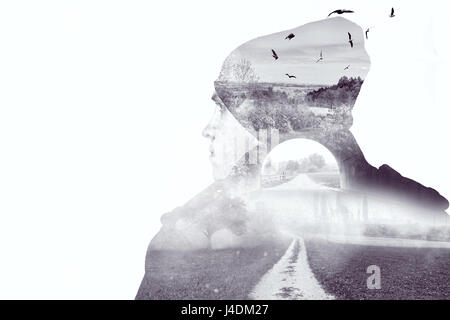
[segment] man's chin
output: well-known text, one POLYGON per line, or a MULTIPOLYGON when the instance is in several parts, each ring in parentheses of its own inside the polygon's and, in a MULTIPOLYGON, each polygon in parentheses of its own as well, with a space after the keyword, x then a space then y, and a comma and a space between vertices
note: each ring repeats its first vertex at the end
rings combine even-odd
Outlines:
POLYGON ((213 174, 213 178, 215 181, 224 179, 225 178, 229 175, 230 171, 230 170, 225 169, 223 165, 221 166, 218 165, 213 162, 212 165, 213 174))
POLYGON ((222 172, 218 172, 218 171, 213 169, 213 179, 216 181, 221 180, 225 178, 222 172))

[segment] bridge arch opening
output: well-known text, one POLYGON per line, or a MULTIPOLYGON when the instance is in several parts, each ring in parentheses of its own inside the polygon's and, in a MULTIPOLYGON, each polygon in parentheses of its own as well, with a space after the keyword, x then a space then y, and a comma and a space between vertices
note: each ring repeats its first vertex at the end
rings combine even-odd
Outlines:
POLYGON ((313 140, 304 138, 295 138, 283 142, 274 147, 266 156, 262 163, 260 175, 262 187, 272 187, 278 185, 290 183, 300 188, 314 188, 318 187, 341 188, 341 177, 338 162, 334 155, 323 145, 313 140))

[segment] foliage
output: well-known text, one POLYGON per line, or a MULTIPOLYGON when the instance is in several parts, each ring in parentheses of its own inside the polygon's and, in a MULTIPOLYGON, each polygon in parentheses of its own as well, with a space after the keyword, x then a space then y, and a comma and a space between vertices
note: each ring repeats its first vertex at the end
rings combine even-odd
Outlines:
POLYGON ((273 101, 271 98, 266 100, 258 100, 255 106, 246 112, 246 118, 254 130, 273 128, 278 129, 280 133, 286 133, 292 131, 299 131, 317 126, 319 124, 320 120, 314 113, 306 109, 293 104, 289 104, 286 99, 284 104, 281 100, 273 101))
POLYGON ((315 153, 313 154, 311 154, 308 158, 310 165, 313 166, 318 170, 322 169, 325 165, 325 160, 323 156, 319 154, 315 153))
POLYGON ((246 224, 249 218, 245 204, 242 199, 236 197, 232 198, 227 195, 219 194, 211 203, 211 205, 206 209, 205 213, 199 217, 198 223, 202 227, 204 235, 208 238, 209 246, 211 245, 211 238, 214 233, 215 232, 221 229, 226 228, 237 235, 242 235, 246 230, 246 224))
POLYGON ((290 160, 283 162, 279 163, 279 171, 287 171, 291 174, 317 172, 324 168, 326 164, 324 157, 320 154, 314 153, 309 156, 309 157, 298 160, 290 160))
POLYGON ((286 91, 277 89, 277 84, 259 83, 245 83, 237 84, 216 82, 216 91, 231 113, 244 125, 256 131, 271 128, 278 129, 281 134, 286 133, 304 131, 315 129, 322 129, 335 131, 337 126, 349 127, 352 121, 351 110, 364 80, 360 78, 352 78, 342 77, 336 85, 325 87, 310 91, 303 96, 300 89, 286 91), (327 113, 319 113, 310 107, 326 107, 332 109, 327 113))
POLYGON ((324 87, 307 93, 305 100, 309 104, 314 106, 323 107, 335 108, 339 106, 344 105, 353 106, 355 102, 364 81, 360 77, 354 78, 349 78, 345 76, 340 78, 339 82, 335 85, 328 87, 324 87))
POLYGON ((297 172, 299 170, 300 166, 300 165, 297 161, 291 160, 289 160, 286 165, 286 170, 292 172, 297 172))

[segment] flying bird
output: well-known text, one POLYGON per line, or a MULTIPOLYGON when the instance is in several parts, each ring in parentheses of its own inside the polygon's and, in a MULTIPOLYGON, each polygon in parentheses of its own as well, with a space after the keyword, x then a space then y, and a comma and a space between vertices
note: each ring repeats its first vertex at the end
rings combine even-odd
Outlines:
POLYGON ((348 66, 344 68, 344 70, 348 70, 350 66, 349 64, 348 66))
POLYGON ((291 32, 288 36, 287 35, 285 39, 291 40, 291 39, 295 37, 296 36, 292 33, 291 32))
POLYGON ((296 78, 296 76, 294 75, 289 75, 288 73, 284 74, 290 78, 296 78))
POLYGON ((370 28, 368 28, 365 32, 366 39, 368 39, 368 35, 370 28))
POLYGON ((322 51, 321 50, 320 55, 319 59, 315 62, 317 63, 322 60, 323 60, 323 58, 322 51))
POLYGON ((348 32, 349 40, 350 46, 351 44, 351 48, 353 48, 353 42, 351 34, 348 32))
POLYGON ((394 10, 393 6, 391 9, 391 13, 389 17, 393 18, 394 16, 395 18, 394 10))
POLYGON ((272 57, 276 60, 279 58, 276 52, 272 49, 272 57))
POLYGON ((340 9, 336 10, 332 12, 328 15, 328 17, 335 13, 340 15, 344 13, 354 13, 354 11, 350 10, 343 9, 340 9))

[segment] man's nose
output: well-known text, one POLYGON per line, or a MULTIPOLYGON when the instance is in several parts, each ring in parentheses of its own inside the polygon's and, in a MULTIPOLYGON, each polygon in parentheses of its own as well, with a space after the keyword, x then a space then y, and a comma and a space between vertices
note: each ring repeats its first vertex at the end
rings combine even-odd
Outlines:
POLYGON ((217 130, 218 121, 217 116, 217 112, 215 111, 212 116, 209 122, 203 130, 202 133, 202 135, 206 138, 210 139, 214 139, 215 138, 215 134, 217 130))
POLYGON ((211 120, 202 131, 202 134, 205 138, 212 139, 214 138, 214 124, 212 120, 211 120))

